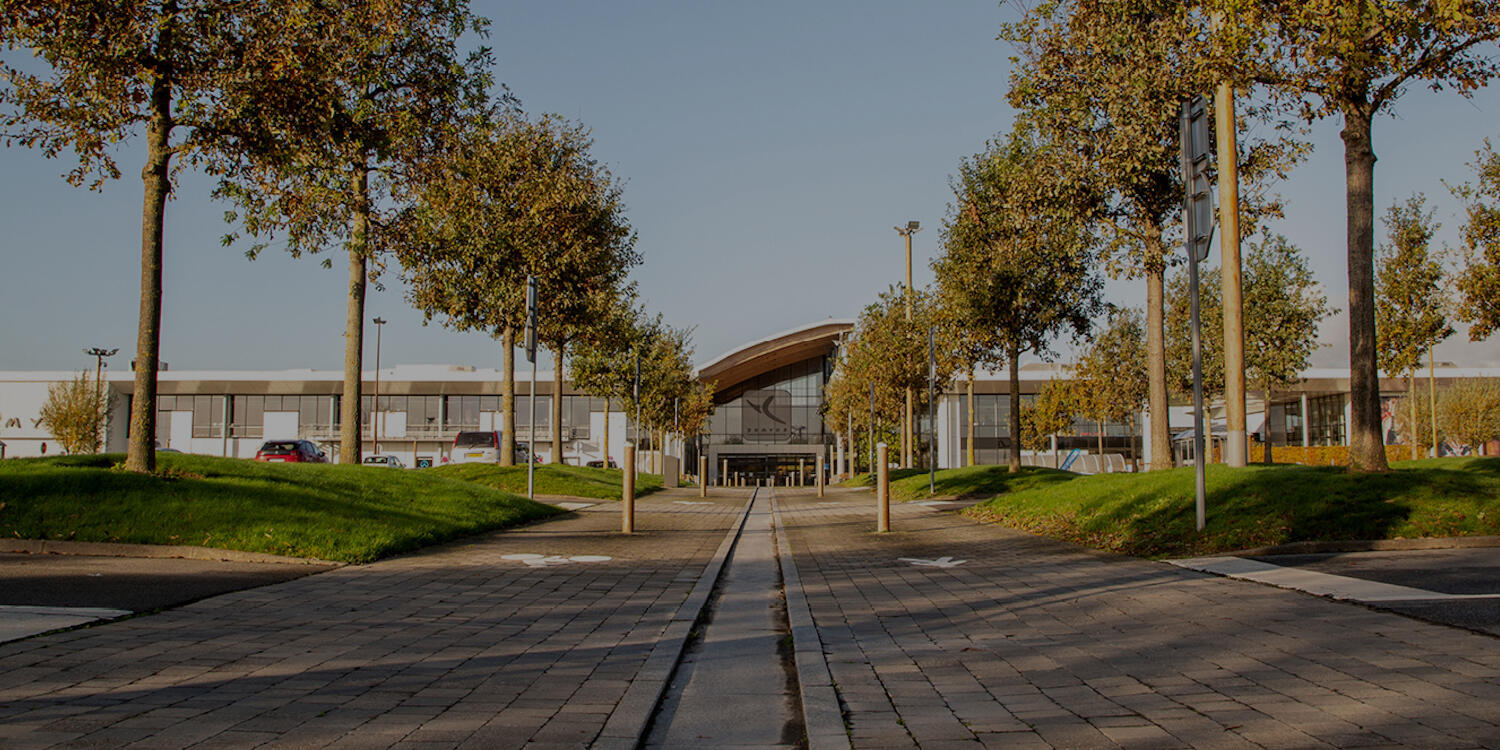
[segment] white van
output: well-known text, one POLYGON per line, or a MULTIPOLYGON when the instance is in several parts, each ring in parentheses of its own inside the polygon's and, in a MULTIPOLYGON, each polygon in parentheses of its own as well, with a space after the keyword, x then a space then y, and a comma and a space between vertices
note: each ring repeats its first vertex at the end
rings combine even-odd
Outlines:
MULTIPOLYGON (((467 431, 457 433, 449 457, 450 463, 499 463, 499 454, 502 433, 498 431, 467 431)), ((518 442, 515 449, 515 463, 524 465, 529 452, 526 445, 518 442)))

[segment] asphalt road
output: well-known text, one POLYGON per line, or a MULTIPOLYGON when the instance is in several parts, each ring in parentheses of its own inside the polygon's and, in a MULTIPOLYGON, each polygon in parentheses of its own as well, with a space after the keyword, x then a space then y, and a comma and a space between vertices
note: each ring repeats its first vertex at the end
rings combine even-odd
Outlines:
POLYGON ((54 607, 97 607, 144 612, 187 603, 219 594, 286 581, 327 570, 336 566, 303 564, 246 563, 176 559, 108 557, 62 555, 0 554, 0 605, 24 605, 54 607))
POLYGON ((1463 595, 1475 598, 1441 598, 1370 603, 1372 607, 1401 613, 1432 621, 1500 634, 1500 547, 1483 548, 1392 551, 1260 556, 1253 559, 1285 567, 1301 568, 1329 574, 1416 588, 1440 594, 1463 595))

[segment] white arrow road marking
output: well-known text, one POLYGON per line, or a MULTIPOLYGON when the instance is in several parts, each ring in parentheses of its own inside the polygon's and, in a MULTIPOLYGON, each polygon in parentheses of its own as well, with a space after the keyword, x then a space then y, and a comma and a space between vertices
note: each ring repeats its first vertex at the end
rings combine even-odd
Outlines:
POLYGON ((932 560, 912 558, 898 558, 898 561, 907 562, 914 566, 921 567, 929 567, 952 568, 967 562, 967 560, 955 560, 950 556, 945 556, 932 560))
POLYGON ((531 553, 519 553, 501 556, 505 560, 522 562, 531 567, 547 567, 574 563, 601 562, 612 560, 610 556, 592 555, 560 556, 555 555, 551 556, 531 553))

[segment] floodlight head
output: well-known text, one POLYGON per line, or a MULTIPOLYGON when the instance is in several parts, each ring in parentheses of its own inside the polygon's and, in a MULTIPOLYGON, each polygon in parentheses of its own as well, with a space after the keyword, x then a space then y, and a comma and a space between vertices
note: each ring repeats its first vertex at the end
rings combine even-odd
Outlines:
POLYGON ((377 325, 383 325, 388 322, 382 318, 377 316, 371 321, 377 325))
POLYGON ((920 225, 919 221, 912 220, 908 222, 907 226, 907 230, 914 232, 920 230, 920 225))

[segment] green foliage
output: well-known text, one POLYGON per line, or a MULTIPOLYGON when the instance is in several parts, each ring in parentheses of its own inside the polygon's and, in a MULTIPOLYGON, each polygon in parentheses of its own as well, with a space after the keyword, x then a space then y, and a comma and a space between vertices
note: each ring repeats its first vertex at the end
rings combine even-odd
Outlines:
POLYGON ((159 474, 141 474, 118 470, 119 454, 0 461, 0 535, 15 538, 201 546, 360 563, 459 537, 553 515, 558 509, 486 487, 433 474, 432 470, 400 471, 377 467, 316 464, 275 464, 193 455, 161 454, 159 474))
POLYGON ((1469 333, 1471 341, 1482 341, 1500 329, 1500 156, 1487 139, 1472 165, 1478 176, 1477 184, 1464 184, 1453 191, 1466 205, 1466 221, 1462 229, 1463 265, 1454 279, 1458 295, 1457 316, 1470 324, 1469 333))
POLYGON ((835 360, 832 377, 825 387, 825 421, 842 429, 853 420, 857 440, 865 434, 858 425, 868 427, 871 383, 874 387, 875 418, 880 425, 899 425, 904 417, 905 392, 908 387, 914 390, 914 407, 920 411, 927 404, 928 353, 928 330, 937 327, 940 338, 937 345, 937 377, 939 383, 947 383, 961 358, 944 336, 952 330, 943 326, 933 295, 923 290, 911 291, 912 321, 906 319, 906 294, 900 286, 892 287, 862 311, 853 331, 846 336, 835 360))
MULTIPOLYGON (((1327 314, 1326 301, 1301 252, 1284 237, 1267 232, 1247 248, 1242 275, 1243 327, 1246 376, 1251 385, 1264 393, 1294 383, 1309 363, 1316 346, 1318 324, 1327 314)), ((1202 273, 1199 286, 1203 385, 1206 398, 1224 392, 1223 315, 1220 269, 1214 268, 1202 273)), ((1191 351, 1188 274, 1185 269, 1172 277, 1168 290, 1169 306, 1167 320, 1169 382, 1179 394, 1191 394, 1191 351)))
MULTIPOLYGON (((1418 381, 1411 392, 1401 397, 1393 408, 1395 428, 1400 441, 1408 445, 1415 445, 1424 449, 1432 447, 1434 430, 1431 399, 1418 381), (1413 406, 1415 406, 1415 421, 1413 421, 1413 406)), ((1436 432, 1439 442, 1447 438, 1440 427, 1436 432)))
POLYGON ((1376 310, 1377 356, 1381 369, 1392 375, 1408 375, 1416 371, 1431 348, 1454 332, 1444 316, 1447 301, 1442 289, 1444 275, 1441 262, 1429 254, 1428 245, 1438 226, 1433 220, 1434 211, 1425 209, 1425 196, 1416 193, 1403 204, 1395 203, 1389 209, 1385 220, 1390 236, 1390 243, 1382 246, 1376 257, 1376 310))
POLYGON ((1096 337, 1084 351, 1075 368, 1074 384, 1077 389, 1077 402, 1080 414, 1096 420, 1135 424, 1135 417, 1142 403, 1146 400, 1147 382, 1143 315, 1138 309, 1112 308, 1108 327, 1096 337))
POLYGON ((108 408, 96 382, 85 373, 81 373, 71 381, 54 383, 48 387, 49 396, 40 413, 41 422, 69 453, 96 453, 99 449, 108 408))
POLYGON ((1439 427, 1448 439, 1483 451, 1484 444, 1500 435, 1500 380, 1494 379, 1465 378, 1456 381, 1440 392, 1437 406, 1439 427))
POLYGON ((1027 352, 1049 357, 1051 339, 1066 332, 1079 337, 1088 331, 1092 317, 1100 310, 1102 281, 1096 272, 1089 231, 1091 196, 1051 176, 1059 158, 1053 145, 1039 140, 1035 134, 1018 128, 1004 142, 992 142, 986 151, 962 162, 952 185, 956 203, 943 223, 944 254, 933 263, 945 317, 963 332, 959 339, 971 344, 972 364, 1000 367, 1027 352))
POLYGON ((1052 436, 1066 434, 1071 430, 1074 414, 1078 411, 1073 384, 1067 381, 1051 380, 1040 389, 1034 401, 1023 402, 1020 415, 1021 429, 1021 446, 1029 450, 1038 451, 1050 449, 1052 436))
MULTIPOLYGON (((933 481, 934 493, 929 493, 929 472, 917 469, 891 470, 891 497, 899 502, 940 498, 973 499, 991 497, 1072 480, 1076 474, 1039 467, 1024 467, 1018 472, 1011 472, 1004 466, 971 466, 962 468, 938 470, 933 481)), ((843 483, 845 487, 874 487, 873 478, 867 474, 860 474, 843 483)))
POLYGON ((1500 534, 1500 459, 1427 459, 1395 463, 1388 474, 1352 474, 1341 467, 1265 466, 1231 468, 1213 463, 1207 466, 1207 530, 1195 531, 1193 468, 1143 474, 1123 473, 1079 476, 999 496, 964 511, 972 517, 1100 549, 1152 558, 1197 556, 1299 541, 1357 540, 1500 534))
MULTIPOLYGON (((606 500, 619 500, 622 494, 623 470, 572 466, 559 464, 543 464, 535 467, 535 490, 538 495, 560 496, 606 500)), ((503 466, 470 463, 466 464, 451 464, 427 470, 436 476, 473 483, 510 493, 524 495, 527 487, 527 468, 523 466, 503 466)), ((662 476, 637 472, 635 488, 637 497, 662 489, 662 476)))

